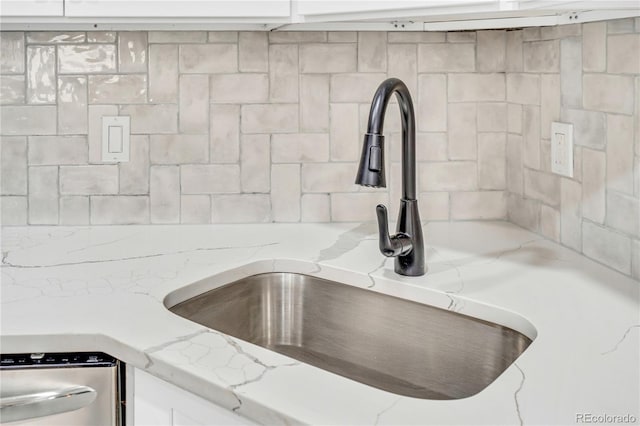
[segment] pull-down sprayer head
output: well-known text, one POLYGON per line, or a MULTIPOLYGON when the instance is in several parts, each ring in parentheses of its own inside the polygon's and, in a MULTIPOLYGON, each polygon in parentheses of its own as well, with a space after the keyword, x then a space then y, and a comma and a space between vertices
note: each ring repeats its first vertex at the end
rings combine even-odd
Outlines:
POLYGON ((386 187, 385 165, 384 156, 384 135, 366 133, 364 137, 363 147, 355 183, 359 185, 371 187, 386 187))

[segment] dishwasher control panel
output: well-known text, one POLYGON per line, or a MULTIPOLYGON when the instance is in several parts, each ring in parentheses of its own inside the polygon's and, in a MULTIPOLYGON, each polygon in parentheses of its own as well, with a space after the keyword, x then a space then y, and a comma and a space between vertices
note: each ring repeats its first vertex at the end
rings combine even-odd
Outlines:
POLYGON ((79 353, 33 353, 11 354, 0 354, 0 369, 27 368, 32 368, 45 367, 50 368, 55 367, 60 368, 83 367, 108 367, 116 365, 117 360, 111 356, 98 352, 93 352, 79 353))

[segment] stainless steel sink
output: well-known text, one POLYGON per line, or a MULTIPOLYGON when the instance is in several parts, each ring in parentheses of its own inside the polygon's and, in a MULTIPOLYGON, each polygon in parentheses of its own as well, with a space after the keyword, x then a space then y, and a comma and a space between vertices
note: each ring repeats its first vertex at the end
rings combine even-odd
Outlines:
POLYGON ((169 308, 173 312, 185 318, 243 340, 269 349, 323 369, 386 391, 415 398, 444 400, 468 397, 481 391, 498 377, 532 342, 525 335, 506 327, 434 307, 306 275, 291 273, 266 273, 248 277, 201 294, 169 308))

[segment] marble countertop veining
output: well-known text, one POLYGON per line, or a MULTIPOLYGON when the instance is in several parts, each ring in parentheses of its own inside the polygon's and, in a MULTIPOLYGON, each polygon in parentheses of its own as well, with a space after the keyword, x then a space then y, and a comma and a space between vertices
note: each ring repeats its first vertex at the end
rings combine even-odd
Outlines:
POLYGON ((393 259, 385 260, 379 252, 375 224, 293 224, 177 226, 49 227, 7 227, 2 231, 0 342, 3 353, 100 350, 253 420, 264 424, 575 424, 577 413, 640 416, 640 283, 543 238, 505 222, 426 223, 425 234, 429 272, 420 278, 400 277, 393 272, 393 259), (174 315, 164 306, 216 286, 244 276, 269 271, 301 272, 499 322, 536 339, 528 349, 493 383, 473 397, 447 401, 425 400, 395 395, 336 375, 204 327, 174 315), (197 281, 214 276, 206 285, 197 281))

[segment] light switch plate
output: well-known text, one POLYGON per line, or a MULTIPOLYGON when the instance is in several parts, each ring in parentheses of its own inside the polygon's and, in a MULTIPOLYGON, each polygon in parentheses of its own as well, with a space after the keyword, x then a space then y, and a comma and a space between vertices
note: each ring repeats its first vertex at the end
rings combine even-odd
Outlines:
POLYGON ((130 157, 130 116, 102 116, 102 161, 110 163, 117 162, 128 162, 130 157))
POLYGON ((573 177, 573 125, 568 123, 552 122, 551 129, 551 172, 568 177, 573 177))

